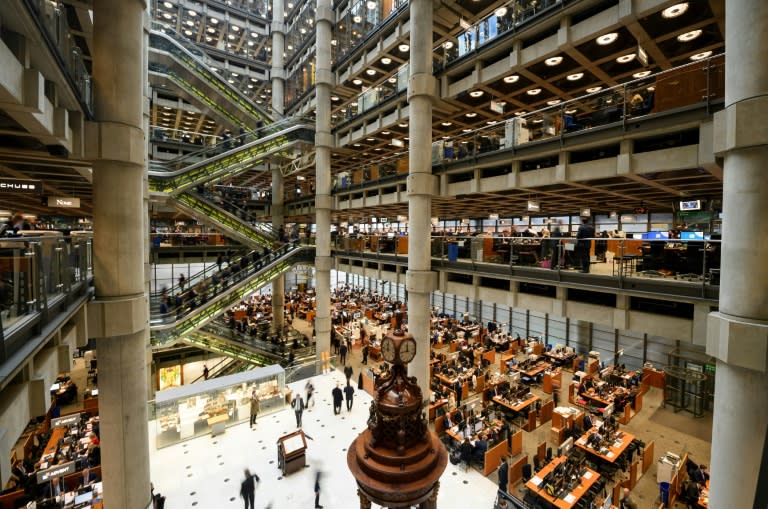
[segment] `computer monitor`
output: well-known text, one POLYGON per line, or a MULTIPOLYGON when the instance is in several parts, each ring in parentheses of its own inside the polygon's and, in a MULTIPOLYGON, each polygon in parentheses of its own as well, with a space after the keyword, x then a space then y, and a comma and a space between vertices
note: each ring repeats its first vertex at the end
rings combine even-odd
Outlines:
POLYGON ((612 403, 607 406, 604 409, 602 413, 602 417, 604 420, 611 416, 614 410, 614 406, 613 403, 612 403))
POLYGON ((479 433, 483 428, 483 423, 481 422, 476 422, 474 427, 474 431, 475 433, 479 433))
POLYGON ((682 231, 680 234, 680 240, 689 240, 687 241, 696 240, 704 240, 704 231, 682 231))
POLYGON ((75 505, 81 504, 82 503, 86 503, 93 500, 93 495, 91 491, 86 492, 76 496, 74 501, 75 505))
POLYGON ((573 447, 574 440, 573 437, 569 437, 568 439, 561 443, 560 447, 559 445, 559 451, 560 449, 562 455, 568 455, 573 447))

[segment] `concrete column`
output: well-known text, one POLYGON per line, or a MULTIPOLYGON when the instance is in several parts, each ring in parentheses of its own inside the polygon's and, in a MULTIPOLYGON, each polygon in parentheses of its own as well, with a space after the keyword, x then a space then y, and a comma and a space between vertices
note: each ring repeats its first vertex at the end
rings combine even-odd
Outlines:
MULTIPOLYGON (((284 178, 279 167, 272 168, 272 223, 273 231, 277 233, 284 224, 284 178)), ((272 302, 273 316, 272 321, 273 329, 278 333, 283 330, 284 322, 285 282, 284 275, 280 275, 272 281, 272 302)))
POLYGON ((87 313, 89 334, 98 340, 102 465, 105 505, 117 509, 145 508, 151 506, 148 452, 146 351, 148 344, 148 301, 145 291, 145 251, 148 243, 144 228, 147 209, 143 200, 146 170, 146 139, 143 127, 144 87, 146 80, 144 21, 146 2, 142 0, 102 0, 94 8, 93 72, 95 115, 99 122, 87 124, 87 156, 93 160, 95 300, 91 302, 87 313))
POLYGON ((333 204, 331 193, 332 186, 331 167, 331 150, 334 144, 331 132, 331 91, 335 81, 331 69, 331 44, 334 16, 330 0, 318 0, 316 14, 316 138, 315 142, 316 186, 315 206, 317 231, 316 238, 316 257, 315 262, 317 283, 316 294, 316 313, 315 326, 317 337, 317 356, 319 361, 322 352, 330 352, 331 325, 330 310, 330 273, 332 266, 330 229, 333 204))
POLYGON ((410 116, 409 123, 409 173, 407 183, 409 210, 409 236, 408 269, 406 276, 406 288, 408 292, 408 329, 418 343, 416 356, 409 365, 409 375, 416 377, 425 399, 429 397, 430 305, 430 295, 437 287, 437 274, 431 271, 431 252, 430 248, 432 196, 437 188, 437 179, 432 174, 431 152, 432 134, 432 104, 436 87, 436 81, 432 74, 432 49, 433 5, 430 0, 415 0, 410 3, 410 19, 420 22, 411 24, 410 39, 410 57, 408 96, 410 116))
POLYGON ((272 42, 272 63, 271 72, 272 94, 272 109, 275 117, 282 117, 284 113, 284 93, 285 77, 284 60, 283 56, 285 43, 284 0, 272 0, 272 8, 273 20, 271 24, 272 42))
POLYGON ((765 488, 765 479, 760 483, 758 474, 767 461, 764 444, 768 427, 768 393, 765 389, 768 367, 768 268, 755 240, 768 236, 768 224, 755 218, 764 217, 764 205, 768 199, 765 170, 768 160, 768 132, 763 122, 768 109, 768 66, 759 55, 768 44, 768 4, 762 0, 730 2, 725 31, 728 54, 726 61, 726 108, 715 117, 715 152, 724 156, 723 205, 723 229, 719 312, 709 314, 707 329, 707 353, 717 357, 711 462, 710 506, 715 507, 757 507, 757 491, 765 488), (742 28, 746 26, 751 27, 747 34, 742 28))

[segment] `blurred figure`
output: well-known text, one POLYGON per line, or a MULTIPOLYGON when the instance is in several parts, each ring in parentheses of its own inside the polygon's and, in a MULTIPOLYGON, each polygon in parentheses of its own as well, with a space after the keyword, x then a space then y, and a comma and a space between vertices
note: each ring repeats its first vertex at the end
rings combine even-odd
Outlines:
POLYGON ((260 479, 258 475, 250 473, 249 469, 244 469, 245 479, 241 482, 240 495, 244 500, 244 509, 254 509, 255 497, 255 483, 259 483, 260 479))
POLYGON ((315 495, 315 509, 321 509, 324 507, 319 503, 321 487, 320 486, 321 473, 319 470, 316 475, 314 487, 315 495))

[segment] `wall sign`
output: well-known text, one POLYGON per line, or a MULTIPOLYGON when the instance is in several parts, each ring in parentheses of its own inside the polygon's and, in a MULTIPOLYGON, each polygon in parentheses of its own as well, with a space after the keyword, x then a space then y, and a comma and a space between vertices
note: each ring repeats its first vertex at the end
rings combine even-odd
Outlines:
POLYGON ((75 414, 69 415, 57 418, 51 419, 51 428, 66 427, 79 423, 81 419, 81 413, 77 413, 75 414))
POLYGON ((37 483, 41 484, 49 481, 53 478, 60 477, 71 474, 75 472, 75 462, 72 461, 67 463, 56 465, 50 468, 43 470, 37 471, 37 483))
POLYGON ((42 194, 42 182, 38 180, 16 179, 12 178, 0 177, 0 192, 6 192, 30 194, 42 194))
POLYGON ((48 206, 58 208, 80 208, 80 199, 71 197, 48 197, 48 206))

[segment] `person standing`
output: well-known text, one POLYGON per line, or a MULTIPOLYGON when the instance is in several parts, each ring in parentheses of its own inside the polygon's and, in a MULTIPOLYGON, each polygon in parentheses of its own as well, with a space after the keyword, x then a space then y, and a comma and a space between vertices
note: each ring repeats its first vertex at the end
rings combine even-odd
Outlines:
POLYGON ((346 378, 346 382, 348 386, 349 385, 351 377, 353 374, 353 369, 350 365, 346 365, 344 369, 344 374, 346 378))
POLYGON ((454 385, 454 390, 456 394, 455 396, 456 400, 456 407, 457 407, 461 406, 461 402, 463 387, 463 385, 460 378, 458 379, 457 379, 454 385))
POLYGON ((579 227, 577 233, 577 245, 581 262, 582 272, 585 273, 590 273, 590 256, 591 240, 589 240, 595 236, 595 231, 593 226, 589 224, 589 218, 582 218, 582 223, 579 227))
POLYGON ((498 469, 498 476, 499 488, 502 492, 507 493, 508 487, 508 465, 506 457, 502 457, 500 465, 498 469))
POLYGON ((314 387, 311 380, 308 380, 305 386, 306 394, 306 401, 305 406, 308 410, 309 412, 310 401, 312 404, 313 407, 314 405, 314 401, 313 397, 314 387))
POLYGON ((186 278, 184 273, 181 273, 178 279, 178 284, 180 288, 180 291, 182 292, 184 291, 184 287, 186 283, 186 278))
POLYGON ((258 396, 255 390, 252 393, 250 404, 250 426, 252 430, 255 423, 256 425, 257 416, 260 410, 260 404, 258 396))
POLYGON ((348 377, 346 387, 344 388, 344 392, 346 403, 346 407, 349 413, 352 407, 354 394, 354 388, 350 384, 349 378, 348 377))
POLYGON ((296 424, 298 428, 302 428, 302 416, 305 405, 304 401, 299 393, 296 393, 292 402, 291 401, 291 405, 294 410, 296 418, 296 424))
POLYGON ((314 486, 315 498, 315 509, 321 509, 324 507, 323 506, 319 504, 320 492, 320 481, 321 473, 317 472, 314 486))
POLYGON ((250 473, 249 469, 244 469, 245 479, 241 482, 240 495, 244 500, 244 509, 254 509, 255 499, 255 483, 260 481, 258 475, 250 473))
POLYGON ((209 374, 209 368, 204 364, 203 370, 203 374, 204 380, 208 380, 209 374))
POLYGON ((338 382, 335 387, 332 391, 333 404, 334 414, 336 415, 340 413, 343 399, 343 394, 338 382))
POLYGON ((223 262, 223 257, 221 253, 219 253, 216 260, 216 263, 218 267, 218 270, 221 271, 223 262))
POLYGON ((342 365, 346 365, 346 358, 348 350, 348 349, 346 344, 342 342, 342 343, 339 348, 339 352, 340 358, 342 365))
POLYGON ((362 349, 362 364, 367 366, 367 362, 369 353, 369 345, 365 344, 362 349))

